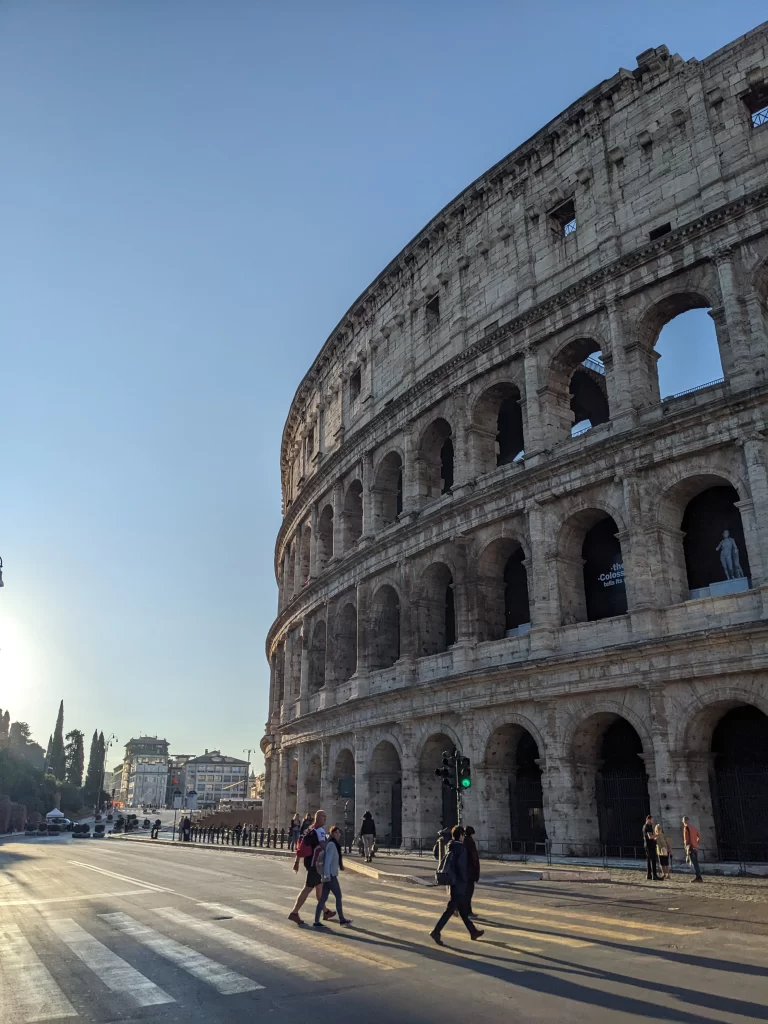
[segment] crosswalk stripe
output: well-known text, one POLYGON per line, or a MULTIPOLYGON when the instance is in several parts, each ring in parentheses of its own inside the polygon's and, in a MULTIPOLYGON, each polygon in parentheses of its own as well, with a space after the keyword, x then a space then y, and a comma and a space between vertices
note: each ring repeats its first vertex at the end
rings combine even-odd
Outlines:
POLYGON ((76 895, 36 898, 0 899, 0 907, 11 906, 27 906, 97 900, 134 895, 146 895, 147 889, 132 889, 119 892, 103 893, 81 893, 76 895))
POLYGON ((159 916, 174 923, 201 933, 210 938, 241 953, 275 966, 310 980, 322 980, 340 977, 337 973, 320 965, 231 931, 208 920, 201 921, 171 906, 153 911, 159 916))
MULTIPOLYGON (((589 941, 543 933, 532 932, 516 928, 510 938, 515 940, 514 944, 515 948, 525 948, 517 943, 518 938, 527 939, 539 943, 562 945, 572 948, 580 948, 591 945, 589 941)), ((363 913, 365 917, 394 927, 418 932, 423 936, 428 935, 428 930, 425 925, 409 921, 404 918, 397 918, 377 912, 373 912, 366 909, 363 913)), ((462 923, 459 937, 471 941, 462 923)), ((527 952, 541 952, 540 946, 533 948, 527 948, 527 952)), ((437 924, 437 914, 433 920, 437 924)))
MULTIPOLYGON (((546 908, 541 916, 537 907, 527 904, 486 897, 475 891, 472 902, 476 905, 515 913, 516 919, 524 920, 517 915, 518 911, 534 915, 537 921, 547 919, 556 924, 558 918, 564 918, 568 920, 559 923, 561 927, 569 927, 567 921, 575 919, 590 926, 614 925, 622 929, 618 936, 626 940, 630 938, 625 933, 625 929, 647 933, 637 938, 650 937, 651 933, 678 935, 695 935, 699 929, 682 928, 652 923, 626 921, 618 918, 550 908, 546 908)), ((398 892, 397 899, 428 906, 440 906, 439 901, 410 893, 406 894, 398 892)), ((393 893, 389 890, 379 892, 381 896, 391 899, 393 893)))
POLYGON ((0 948, 2 952, 2 968, 0 972, 0 1004, 7 1019, 23 1024, 78 1015, 17 925, 9 923, 0 925, 0 948))
POLYGON ((175 1002, 173 998, 101 943, 72 919, 59 918, 49 920, 49 926, 58 936, 87 967, 92 970, 111 991, 123 993, 140 1006, 147 1006, 175 1002))
MULTIPOLYGON (((370 964, 380 970, 388 970, 408 968, 414 965, 378 953, 366 952, 357 946, 341 945, 345 938, 334 930, 331 934, 334 938, 334 946, 324 946, 323 952, 331 952, 338 955, 370 964)), ((202 903, 201 905, 222 913, 227 913, 260 929, 295 939, 296 927, 293 923, 290 927, 274 922, 259 915, 248 914, 235 908, 213 903, 202 903)), ((284 914, 287 908, 282 905, 256 899, 244 901, 266 910, 278 912, 284 914)))
POLYGON ((173 892, 173 890, 156 884, 101 868, 89 863, 73 860, 69 860, 69 864, 90 870, 112 878, 138 885, 143 888, 159 892, 173 892))
MULTIPOLYGON (((629 935, 621 932, 587 926, 577 926, 555 920, 546 915, 532 915, 510 914, 507 921, 502 921, 503 926, 516 928, 518 923, 538 926, 544 928, 559 928, 587 936, 598 938, 615 939, 627 942, 639 941, 645 936, 629 935)), ((408 911, 415 915, 434 919, 435 911, 408 906, 408 911)), ((375 908, 381 906, 380 901, 375 901, 355 898, 354 902, 363 903, 375 908)), ((483 924, 494 928, 494 922, 484 919, 483 924)), ((503 919, 503 915, 499 914, 498 918, 503 919)))
POLYGON ((148 926, 142 924, 124 913, 112 913, 99 915, 108 923, 200 980, 212 986, 222 995, 229 995, 262 989, 263 986, 236 972, 185 945, 163 935, 148 926))

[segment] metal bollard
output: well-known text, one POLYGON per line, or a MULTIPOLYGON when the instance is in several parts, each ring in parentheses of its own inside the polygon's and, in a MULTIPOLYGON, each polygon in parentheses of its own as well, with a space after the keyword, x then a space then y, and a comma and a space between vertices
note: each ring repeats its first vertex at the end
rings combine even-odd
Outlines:
POLYGON ((263 848, 264 842, 264 829, 262 826, 260 830, 259 841, 259 846, 263 848))
POLYGON ((281 828, 280 833, 280 848, 282 849, 284 845, 285 837, 285 830, 281 828))

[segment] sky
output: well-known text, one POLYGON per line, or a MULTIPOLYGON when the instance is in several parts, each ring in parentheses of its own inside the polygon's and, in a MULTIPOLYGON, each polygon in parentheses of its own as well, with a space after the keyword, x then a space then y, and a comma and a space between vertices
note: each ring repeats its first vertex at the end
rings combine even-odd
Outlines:
MULTIPOLYGON (((263 641, 277 609, 272 550, 280 521, 279 440, 293 393, 323 342, 360 292, 434 214, 468 184, 589 89, 662 42, 685 58, 703 58, 765 19, 765 1, 610 3, 390 0, 385 3, 233 0, 0 0, 0 545, 6 587, 0 592, 0 702, 45 745, 63 697, 66 727, 115 735, 115 750, 138 733, 165 736, 177 754, 217 748, 236 757, 260 744, 267 712, 268 672, 263 641)), ((662 391, 674 392, 720 375, 716 362, 690 358, 699 333, 712 326, 700 311, 664 343, 662 391)))

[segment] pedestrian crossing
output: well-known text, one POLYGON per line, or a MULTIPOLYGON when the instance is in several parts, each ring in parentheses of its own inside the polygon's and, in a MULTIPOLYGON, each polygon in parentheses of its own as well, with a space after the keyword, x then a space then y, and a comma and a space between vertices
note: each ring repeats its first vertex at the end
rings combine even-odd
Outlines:
MULTIPOLYGON (((193 899, 179 907, 170 903, 167 891, 159 887, 154 894, 161 906, 102 912, 92 903, 0 908, 0 1006, 14 1024, 78 1017, 108 1020, 198 999, 201 989, 214 998, 259 1000, 261 992, 284 988, 312 989, 319 983, 359 983, 359 972, 373 981, 383 973, 418 967, 420 956, 449 963, 451 958, 492 956, 516 963, 529 955, 561 956, 598 944, 679 941, 697 930, 652 922, 628 921, 600 913, 507 900, 478 890, 473 903, 485 933, 483 943, 473 943, 460 920, 450 921, 443 934, 446 948, 437 949, 428 935, 445 904, 442 892, 434 889, 350 888, 344 895, 345 910, 355 920, 353 929, 298 930, 287 918, 294 893, 271 890, 269 896, 240 899, 233 904, 193 899), (93 1008, 99 1003, 105 1011, 102 1015, 93 1008)), ((310 923, 314 906, 308 902, 304 913, 310 923)))

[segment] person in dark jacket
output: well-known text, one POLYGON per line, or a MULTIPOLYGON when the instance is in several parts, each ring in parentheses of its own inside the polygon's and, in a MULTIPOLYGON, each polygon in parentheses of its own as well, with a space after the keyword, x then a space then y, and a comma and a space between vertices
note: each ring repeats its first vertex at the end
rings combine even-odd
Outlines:
POLYGON ((468 892, 468 915, 471 919, 477 917, 472 908, 472 899, 476 883, 479 881, 480 873, 480 864, 479 853, 474 839, 475 831, 473 827, 469 826, 465 830, 464 841, 464 845, 467 851, 469 879, 468 892))
POLYGON ((655 827, 654 820, 652 815, 648 815, 645 820, 642 831, 643 840, 647 865, 647 879, 660 881, 664 879, 658 874, 657 846, 655 835, 655 827))
POLYGON ((376 832, 375 822, 370 811, 366 811, 363 816, 359 835, 363 843, 363 849, 366 862, 372 861, 373 847, 375 842, 376 832))
POLYGON ((476 928, 468 916, 469 897, 469 861, 466 848, 463 843, 464 828, 458 824, 451 831, 452 838, 447 850, 448 858, 446 866, 453 879, 450 885, 450 896, 446 909, 430 934, 436 944, 443 945, 441 934, 442 929, 452 916, 454 911, 458 911, 472 939, 477 939, 485 933, 476 928))

